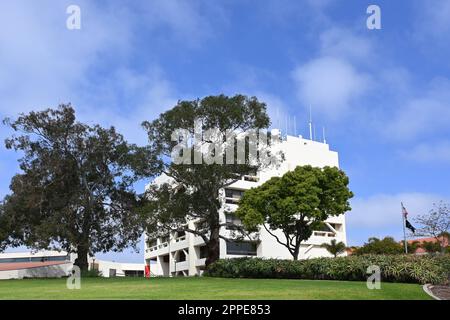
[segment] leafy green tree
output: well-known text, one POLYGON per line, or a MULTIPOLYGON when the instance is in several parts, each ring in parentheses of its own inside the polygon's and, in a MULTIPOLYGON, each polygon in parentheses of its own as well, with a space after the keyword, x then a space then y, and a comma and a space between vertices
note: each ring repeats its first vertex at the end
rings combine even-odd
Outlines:
POLYGON ((298 166, 292 171, 286 173, 281 177, 274 177, 258 187, 246 191, 240 202, 236 214, 241 220, 247 231, 252 232, 258 231, 261 226, 281 244, 287 248, 295 260, 297 260, 301 243, 311 237, 313 230, 329 217, 341 215, 350 210, 349 200, 353 195, 348 186, 349 180, 344 172, 334 167, 317 168, 309 166, 298 166), (278 236, 273 230, 281 230, 283 236, 278 236))
MULTIPOLYGON (((409 242, 408 240, 407 245, 407 249, 408 253, 412 254, 416 252, 417 249, 421 246, 419 241, 415 241, 409 242)), ((400 242, 403 249, 404 251, 404 240, 403 240, 400 242)), ((403 250, 402 253, 404 253, 403 250)))
POLYGON ((323 243, 322 246, 323 247, 331 254, 335 257, 337 257, 337 256, 345 251, 346 247, 345 243, 341 242, 337 242, 337 240, 336 239, 332 239, 330 243, 323 243))
POLYGON ((396 242, 394 238, 390 237, 386 237, 381 240, 375 237, 369 238, 367 243, 366 243, 355 251, 356 255, 369 254, 400 254, 404 253, 404 248, 401 243, 396 242))
POLYGON ((420 247, 424 249, 427 253, 437 253, 442 251, 441 246, 439 242, 426 241, 421 243, 420 247))
MULTIPOLYGON (((178 164, 171 160, 172 152, 179 141, 173 139, 173 134, 178 129, 186 129, 192 137, 196 135, 195 122, 200 123, 202 132, 212 129, 218 129, 220 139, 224 138, 219 133, 264 129, 268 127, 270 123, 265 104, 259 101, 254 97, 250 98, 240 95, 229 97, 221 95, 206 97, 200 100, 190 101, 181 101, 172 109, 160 115, 157 120, 142 123, 148 134, 150 147, 160 158, 160 173, 170 178, 166 183, 150 185, 147 190, 148 203, 144 210, 147 215, 147 231, 150 240, 166 235, 170 232, 188 232, 201 237, 206 245, 206 267, 220 257, 220 238, 228 240, 220 234, 221 228, 227 226, 226 222, 220 220, 219 211, 222 205, 220 194, 225 187, 241 179, 245 175, 255 171, 263 165, 258 161, 252 163, 247 155, 243 163, 234 162, 230 163, 223 158, 223 164, 217 163, 208 164, 204 161, 195 164, 194 152, 190 157, 188 163, 178 164), (195 228, 188 226, 191 221, 196 221, 195 228)), ((206 146, 209 140, 198 142, 200 147, 206 146)), ((245 154, 248 155, 248 143, 245 154)))
POLYGON ((23 157, 19 159, 21 173, 15 175, 10 183, 11 194, 5 197, 0 215, 1 230, 0 249, 10 246, 24 245, 39 249, 54 249, 77 253, 78 257, 75 263, 84 271, 88 266, 87 257, 96 253, 122 249, 130 245, 135 246, 143 231, 140 217, 135 210, 140 204, 139 196, 133 191, 133 185, 137 180, 152 174, 156 169, 148 148, 142 148, 126 142, 123 137, 113 127, 106 129, 97 125, 91 126, 76 121, 75 111, 69 104, 53 109, 21 115, 15 120, 5 119, 4 123, 17 133, 5 141, 6 147, 22 153, 23 157))

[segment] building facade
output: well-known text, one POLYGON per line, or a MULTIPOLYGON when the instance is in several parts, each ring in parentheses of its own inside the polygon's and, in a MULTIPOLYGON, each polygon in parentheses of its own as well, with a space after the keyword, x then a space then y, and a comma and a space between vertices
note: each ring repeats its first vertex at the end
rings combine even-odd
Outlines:
MULTIPOLYGON (((54 251, 41 250, 37 251, 0 253, 0 280, 7 279, 40 278, 49 278, 68 277, 72 272, 74 262, 77 256, 76 254, 70 254, 64 251, 54 251)), ((145 263, 126 263, 100 260, 93 257, 88 257, 89 266, 89 270, 96 269, 102 277, 144 277, 145 271, 145 263)))
MULTIPOLYGON (((231 214, 238 206, 238 202, 244 191, 260 185, 274 176, 280 176, 300 165, 309 165, 317 167, 332 166, 339 168, 338 153, 330 150, 328 144, 303 138, 299 136, 286 136, 277 146, 284 154, 285 160, 276 168, 268 168, 257 173, 253 176, 245 176, 240 180, 225 188, 221 194, 222 207, 219 213, 221 221, 239 223, 238 219, 231 214)), ((145 234, 145 263, 150 266, 150 274, 158 276, 172 276, 177 275, 186 276, 201 275, 205 267, 205 244, 201 237, 190 233, 180 234, 175 232, 163 238, 149 240, 145 234)), ((285 259, 293 259, 287 248, 279 244, 274 237, 262 228, 257 241, 236 242, 220 240, 220 258, 230 258, 248 256, 285 259)), ((346 243, 345 216, 341 216, 332 217, 326 221, 322 230, 316 230, 308 240, 301 244, 299 259, 331 256, 321 244, 328 243, 333 239, 346 243)), ((154 184, 161 184, 171 180, 166 176, 160 176, 153 181, 154 184)), ((232 235, 232 231, 223 227, 220 234, 228 238, 232 235)), ((271 231, 279 236, 283 234, 278 230, 271 231)), ((194 228, 195 222, 190 222, 190 228, 194 228)))
POLYGON ((29 252, 0 253, 0 280, 7 279, 39 278, 62 277, 68 276, 73 267, 73 260, 71 260, 71 255, 66 252, 48 251, 29 252))

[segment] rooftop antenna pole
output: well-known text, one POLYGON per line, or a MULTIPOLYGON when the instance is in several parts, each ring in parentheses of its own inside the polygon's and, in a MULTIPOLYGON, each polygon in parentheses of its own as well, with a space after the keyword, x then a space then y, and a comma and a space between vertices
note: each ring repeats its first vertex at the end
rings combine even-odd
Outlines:
POLYGON ((286 141, 287 139, 288 131, 287 133, 288 129, 288 116, 286 116, 285 120, 285 124, 286 134, 285 132, 286 136, 286 141))
POLYGON ((323 127, 323 143, 326 144, 325 131, 325 127, 323 127))
POLYGON ((294 116, 294 135, 297 136, 296 120, 296 116, 294 116))
POLYGON ((288 122, 287 127, 287 134, 289 134, 290 124, 290 117, 288 114, 287 118, 288 122))
POLYGON ((279 113, 279 109, 277 106, 276 119, 277 124, 275 124, 279 127, 276 129, 280 129, 281 131, 281 127, 279 113))
POLYGON ((310 140, 313 140, 312 127, 312 117, 311 104, 309 110, 310 111, 309 124, 309 130, 310 136, 310 140))

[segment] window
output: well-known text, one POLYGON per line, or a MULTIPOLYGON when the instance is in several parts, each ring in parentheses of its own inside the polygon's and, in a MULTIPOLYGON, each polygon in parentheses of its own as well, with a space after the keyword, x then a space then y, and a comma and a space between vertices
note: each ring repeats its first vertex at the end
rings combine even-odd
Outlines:
POLYGON ((250 255, 254 256, 257 255, 257 243, 253 242, 245 242, 231 241, 227 241, 227 254, 232 255, 250 255))
POLYGON ((124 273, 125 276, 128 277, 144 277, 144 271, 140 270, 125 270, 124 273))
POLYGON ((240 199, 242 198, 244 191, 236 189, 225 188, 225 202, 228 203, 233 204, 237 204, 240 199))
POLYGON ((187 258, 186 255, 182 249, 181 251, 179 251, 176 261, 178 262, 182 262, 186 261, 187 258))
MULTIPOLYGON (((325 237, 335 237, 335 233, 326 223, 322 223, 314 229, 313 234, 314 236, 325 237)), ((336 229, 336 224, 330 224, 332 227, 336 229)))
POLYGON ((228 230, 235 230, 236 228, 236 226, 238 226, 242 224, 241 220, 237 217, 236 217, 234 213, 225 213, 226 221, 227 224, 231 224, 229 225, 227 225, 226 228, 228 230))
POLYGON ((205 246, 201 246, 199 249, 200 253, 199 251, 199 257, 200 259, 207 258, 207 247, 205 246))
POLYGON ((116 269, 109 269, 109 277, 116 277, 116 269))

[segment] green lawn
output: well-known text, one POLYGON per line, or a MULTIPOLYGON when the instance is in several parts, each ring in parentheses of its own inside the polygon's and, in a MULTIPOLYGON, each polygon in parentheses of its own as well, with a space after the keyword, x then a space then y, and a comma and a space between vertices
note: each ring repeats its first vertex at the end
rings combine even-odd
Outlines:
POLYGON ((258 279, 187 278, 154 278, 150 279, 138 278, 83 278, 81 284, 81 290, 67 290, 65 279, 35 279, 13 280, 0 280, 0 299, 195 299, 325 299, 431 299, 428 295, 424 293, 420 285, 412 284, 382 283, 382 290, 368 290, 365 282, 327 281, 298 280, 258 279))

